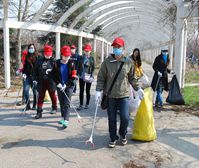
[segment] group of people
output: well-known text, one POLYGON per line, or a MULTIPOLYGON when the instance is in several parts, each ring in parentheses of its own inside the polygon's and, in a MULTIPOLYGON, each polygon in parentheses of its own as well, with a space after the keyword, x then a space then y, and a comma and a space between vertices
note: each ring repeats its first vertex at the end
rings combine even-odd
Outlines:
POLYGON ((91 44, 85 44, 83 49, 85 53, 81 56, 76 53, 76 48, 73 44, 71 47, 66 45, 61 48, 61 58, 57 60, 53 57, 53 48, 49 45, 45 45, 43 51, 43 56, 39 56, 33 43, 28 46, 28 49, 23 52, 23 56, 24 54, 22 65, 16 74, 22 73, 23 83, 23 92, 25 96, 25 103, 26 105, 24 111, 31 110, 38 110, 34 119, 38 119, 42 117, 43 105, 45 94, 47 90, 49 94, 52 102, 52 107, 50 113, 55 114, 57 110, 57 100, 56 91, 57 91, 60 107, 62 119, 58 122, 65 128, 68 126, 69 120, 69 115, 70 102, 72 94, 76 92, 76 82, 79 77, 80 93, 80 105, 78 110, 86 109, 89 107, 90 97, 90 93, 91 83, 84 81, 84 74, 89 74, 92 78, 95 67, 95 63, 94 58, 91 54, 92 48, 91 44), (33 105, 31 109, 30 102, 29 90, 31 86, 33 93, 33 105), (86 84, 86 103, 84 108, 83 106, 84 88, 86 84))
MULTIPOLYGON (((81 110, 89 108, 90 98, 90 90, 95 68, 95 58, 91 55, 92 47, 90 44, 86 44, 83 49, 85 53, 81 56, 76 53, 76 48, 73 44, 71 47, 67 46, 63 46, 61 49, 61 59, 56 60, 53 56, 53 50, 51 46, 47 45, 44 46, 44 53, 42 57, 38 59, 34 45, 33 43, 28 46, 28 51, 26 57, 24 67, 22 71, 24 81, 24 86, 26 102, 26 110, 30 109, 29 87, 32 87, 33 91, 34 99, 32 108, 35 109, 37 100, 37 113, 35 117, 37 119, 42 118, 42 110, 43 102, 46 90, 48 91, 52 101, 52 108, 51 113, 55 113, 57 110, 57 100, 55 92, 57 90, 62 119, 58 122, 66 128, 69 122, 69 111, 72 92, 76 92, 76 80, 79 79, 79 87, 80 91, 79 94, 80 104, 77 110, 81 110), (83 107, 84 93, 85 84, 86 86, 86 103, 83 107)), ((101 65, 100 69, 97 76, 97 81, 95 97, 98 106, 102 100, 103 95, 107 94, 111 86, 111 91, 108 95, 108 105, 107 109, 108 117, 108 124, 110 137, 110 141, 108 145, 111 148, 115 147, 117 141, 120 139, 122 145, 127 144, 127 137, 126 137, 129 120, 129 87, 131 85, 138 95, 140 99, 144 99, 144 93, 143 89, 137 85, 137 81, 143 76, 142 64, 139 48, 134 49, 132 55, 128 57, 124 54, 125 43, 123 39, 118 37, 112 42, 113 53, 107 56, 101 65), (117 119, 118 109, 119 111, 120 118, 119 137, 117 131, 117 119), (115 77, 117 73, 117 79, 115 77)), ((156 106, 162 107, 163 103, 162 95, 163 89, 168 90, 168 81, 167 72, 171 72, 168 68, 169 62, 168 49, 162 49, 161 54, 157 56, 153 65, 154 72, 155 71, 151 86, 155 92, 157 90, 156 106)))

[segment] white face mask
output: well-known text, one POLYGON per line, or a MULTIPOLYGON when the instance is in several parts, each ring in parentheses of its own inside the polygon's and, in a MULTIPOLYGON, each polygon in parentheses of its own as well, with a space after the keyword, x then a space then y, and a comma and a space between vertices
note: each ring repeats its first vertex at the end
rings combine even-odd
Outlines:
POLYGON ((84 53, 86 56, 90 56, 90 51, 86 52, 88 51, 84 51, 84 53))
POLYGON ((71 53, 74 54, 75 54, 76 50, 75 49, 71 49, 71 53))
POLYGON ((69 61, 70 57, 68 57, 62 56, 62 61, 63 63, 67 63, 69 61))
POLYGON ((44 55, 45 59, 49 59, 53 56, 45 56, 44 55))

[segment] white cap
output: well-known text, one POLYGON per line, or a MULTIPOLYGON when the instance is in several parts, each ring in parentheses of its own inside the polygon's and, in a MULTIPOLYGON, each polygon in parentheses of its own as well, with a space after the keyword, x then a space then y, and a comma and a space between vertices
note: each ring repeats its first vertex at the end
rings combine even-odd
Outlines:
POLYGON ((162 48, 161 46, 161 51, 166 50, 168 50, 168 47, 167 46, 163 46, 162 48))

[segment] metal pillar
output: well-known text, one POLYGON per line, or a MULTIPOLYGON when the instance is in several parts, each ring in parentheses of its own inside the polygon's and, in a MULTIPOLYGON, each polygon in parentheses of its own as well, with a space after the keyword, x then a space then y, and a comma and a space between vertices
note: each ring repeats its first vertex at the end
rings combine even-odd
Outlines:
POLYGON ((177 10, 177 15, 176 32, 176 41, 175 52, 176 54, 174 59, 175 65, 174 69, 179 83, 180 88, 182 88, 183 84, 183 78, 182 73, 184 57, 184 48, 186 43, 185 40, 185 24, 184 20, 180 15, 183 11, 183 7, 182 5, 178 5, 177 10))
POLYGON ((94 37, 93 44, 93 51, 95 54, 97 50, 96 41, 96 37, 94 37))
POLYGON ((78 39, 78 54, 81 55, 82 55, 82 40, 83 40, 82 36, 79 36, 78 39))
POLYGON ((101 49, 101 64, 104 60, 104 41, 102 41, 101 44, 102 48, 101 49))
POLYGON ((11 84, 10 86, 10 51, 10 47, 9 42, 10 44, 9 37, 9 27, 7 23, 8 17, 8 1, 4 0, 3 0, 4 14, 3 30, 4 42, 4 62, 5 78, 5 86, 6 88, 10 88, 11 84))
POLYGON ((169 47, 169 53, 170 61, 169 68, 172 69, 173 69, 173 49, 174 47, 172 43, 169 47))
POLYGON ((56 35, 56 59, 59 59, 60 57, 60 32, 57 32, 56 35))

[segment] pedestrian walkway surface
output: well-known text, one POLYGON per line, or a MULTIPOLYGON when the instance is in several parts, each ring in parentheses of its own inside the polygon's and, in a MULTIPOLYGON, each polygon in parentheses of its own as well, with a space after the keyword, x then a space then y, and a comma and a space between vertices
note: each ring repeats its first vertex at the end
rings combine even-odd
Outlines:
MULTIPOLYGON (((118 145, 113 149, 106 148, 109 140, 107 114, 99 108, 98 110, 96 126, 94 136, 95 149, 93 150, 90 144, 85 145, 85 141, 89 138, 91 130, 93 118, 95 110, 94 96, 96 82, 92 86, 92 97, 89 109, 80 111, 82 120, 79 124, 75 112, 71 108, 71 114, 68 128, 62 129, 57 122, 60 118, 60 111, 53 115, 49 114, 51 103, 47 102, 44 106, 43 118, 38 120, 34 120, 35 111, 28 111, 26 115, 21 112, 22 106, 13 107, 16 99, 17 92, 11 92, 5 97, 1 93, 0 100, 0 168, 199 168, 199 118, 182 111, 175 112, 171 110, 171 106, 167 104, 161 112, 154 111, 155 123, 157 134, 157 141, 149 142, 130 141, 133 124, 133 120, 130 120, 128 131, 128 144, 125 146, 118 145)), ((147 75, 151 78, 154 73, 150 65, 142 64, 147 75)), ((72 97, 72 101, 75 106, 78 106, 78 93, 72 97)))

